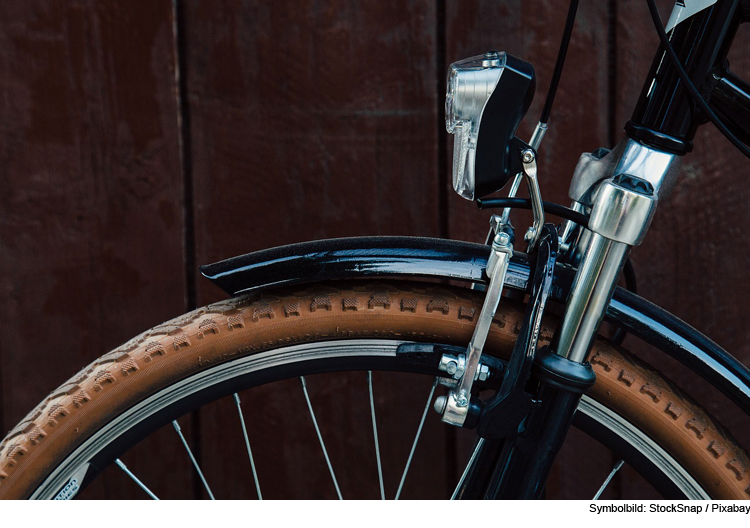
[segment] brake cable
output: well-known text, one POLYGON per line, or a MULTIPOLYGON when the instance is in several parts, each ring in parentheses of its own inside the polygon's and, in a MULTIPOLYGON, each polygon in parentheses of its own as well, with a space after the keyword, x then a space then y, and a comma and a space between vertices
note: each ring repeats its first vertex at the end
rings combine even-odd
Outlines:
MULTIPOLYGON (((529 145, 532 150, 530 155, 532 162, 536 164, 536 153, 548 129, 547 124, 561 76, 576 17, 579 0, 571 0, 554 70, 547 93, 541 116, 530 138, 529 145)), ((535 174, 532 182, 526 179, 530 186, 529 190, 538 207, 533 208, 536 229, 532 232, 531 228, 526 236, 532 234, 529 244, 529 250, 532 250, 539 236, 541 226, 544 222, 543 204, 535 174), (535 210, 542 205, 541 211, 535 210)), ((528 176, 525 171, 516 175, 508 194, 508 199, 514 199, 524 175, 528 176)), ((506 206, 501 216, 501 222, 505 224, 509 223, 509 217, 512 206, 506 206)))
POLYGON ((571 0, 568 11, 567 18, 555 66, 546 97, 539 123, 545 125, 547 124, 556 93, 563 68, 576 17, 579 0, 571 0))
POLYGON ((696 103, 709 119, 730 142, 747 157, 750 158, 750 148, 739 140, 724 124, 719 117, 715 114, 689 77, 674 50, 664 29, 663 24, 654 0, 647 0, 648 5, 651 17, 662 45, 677 71, 680 78, 687 88, 690 95, 696 103))
MULTIPOLYGON (((500 198, 489 198, 476 200, 478 208, 482 209, 505 208, 513 208, 532 209, 532 204, 530 199, 510 197, 500 198)), ((571 221, 587 229, 589 220, 587 215, 583 214, 565 206, 555 203, 543 201, 544 210, 555 216, 571 221)))

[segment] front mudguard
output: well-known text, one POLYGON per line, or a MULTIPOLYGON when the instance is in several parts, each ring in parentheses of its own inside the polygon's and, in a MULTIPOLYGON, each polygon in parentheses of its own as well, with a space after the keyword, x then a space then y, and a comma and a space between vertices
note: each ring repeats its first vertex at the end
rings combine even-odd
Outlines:
MULTIPOLYGON (((486 245, 448 240, 416 237, 363 237, 321 240, 290 245, 254 252, 201 267, 201 273, 231 296, 260 291, 277 286, 356 278, 405 278, 414 277, 448 279, 476 283, 487 283, 485 270, 490 250, 486 245)), ((618 287, 608 308, 606 316, 608 320, 672 356, 719 389, 746 412, 750 413, 750 370, 705 336, 676 317, 646 300, 618 287)), ((517 253, 512 258, 506 279, 506 287, 519 290, 527 290, 530 266, 525 254, 517 253)), ((556 272, 550 296, 553 300, 565 301, 574 275, 572 270, 560 267, 556 272)))
MULTIPOLYGON (((479 283, 486 282, 485 270, 489 253, 489 246, 449 240, 415 237, 364 237, 321 240, 277 247, 243 255, 201 267, 201 273, 230 295, 247 293, 282 285, 367 277, 423 277, 450 279, 479 283)), ((510 267, 507 282, 514 288, 525 289, 528 279, 528 265, 524 254, 517 253, 510 267)))

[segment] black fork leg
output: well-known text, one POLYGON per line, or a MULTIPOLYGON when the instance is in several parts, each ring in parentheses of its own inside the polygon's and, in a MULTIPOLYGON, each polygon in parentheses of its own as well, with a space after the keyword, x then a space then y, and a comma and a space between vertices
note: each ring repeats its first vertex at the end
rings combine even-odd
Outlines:
POLYGON ((542 392, 547 404, 539 407, 531 413, 523 430, 517 435, 504 441, 491 477, 484 492, 483 499, 538 499, 542 497, 547 479, 555 458, 561 447, 571 424, 573 415, 581 395, 546 387, 542 392))
MULTIPOLYGON (((520 426, 517 434, 503 439, 485 439, 457 494, 458 499, 538 499, 543 497, 547 479, 555 458, 561 447, 569 429, 581 396, 578 387, 571 390, 542 385, 539 392, 539 401, 545 402, 536 406, 520 426)), ((594 378, 590 368, 581 367, 582 384, 589 384, 594 378)))
MULTIPOLYGON (((550 367, 558 372, 541 368, 538 376, 549 380, 539 385, 537 404, 520 425, 517 433, 502 439, 484 439, 481 446, 457 494, 459 499, 538 499, 543 497, 548 476, 556 456, 563 444, 583 392, 594 383, 595 377, 589 364, 582 365, 560 358, 564 363, 550 367)), ((542 360, 546 367, 551 362, 542 360)), ((555 357, 553 363, 559 363, 555 357)))

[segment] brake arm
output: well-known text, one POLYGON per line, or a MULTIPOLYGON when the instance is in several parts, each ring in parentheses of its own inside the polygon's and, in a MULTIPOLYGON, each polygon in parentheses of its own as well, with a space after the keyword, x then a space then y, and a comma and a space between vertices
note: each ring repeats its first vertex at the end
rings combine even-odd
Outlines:
POLYGON ((539 238, 536 264, 529 301, 521 328, 501 386, 497 393, 483 406, 478 425, 478 434, 485 438, 504 438, 516 433, 520 424, 530 411, 534 402, 533 397, 525 389, 535 359, 541 328, 544 309, 550 293, 558 249, 558 241, 557 232, 551 224, 545 224, 539 238))
POLYGON ((471 421, 467 424, 467 419, 472 409, 479 410, 476 406, 471 405, 471 392, 474 381, 479 369, 482 352, 490 327, 500 301, 506 276, 513 250, 510 233, 501 230, 504 226, 498 225, 498 230, 492 243, 492 252, 488 261, 487 271, 490 280, 481 312, 471 340, 467 349, 465 370, 458 383, 457 388, 449 392, 442 411, 442 420, 447 423, 458 426, 470 425, 471 421))

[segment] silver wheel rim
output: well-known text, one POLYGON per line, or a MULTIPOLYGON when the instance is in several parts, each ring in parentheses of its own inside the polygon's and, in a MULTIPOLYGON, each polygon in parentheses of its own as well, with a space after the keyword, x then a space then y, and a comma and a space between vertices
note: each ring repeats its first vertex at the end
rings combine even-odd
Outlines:
MULTIPOLYGON (((222 364, 171 385, 129 409, 100 429, 61 463, 32 495, 31 499, 53 499, 74 480, 82 482, 90 461, 105 447, 124 432, 177 401, 211 386, 248 374, 275 367, 308 361, 349 357, 356 351, 356 356, 394 358, 401 341, 369 340, 347 340, 298 345, 271 350, 222 364)), ((689 499, 710 499, 708 495, 683 467, 651 439, 629 422, 589 396, 583 396, 578 410, 608 429, 638 450, 643 456, 672 481, 679 490, 689 499)))

